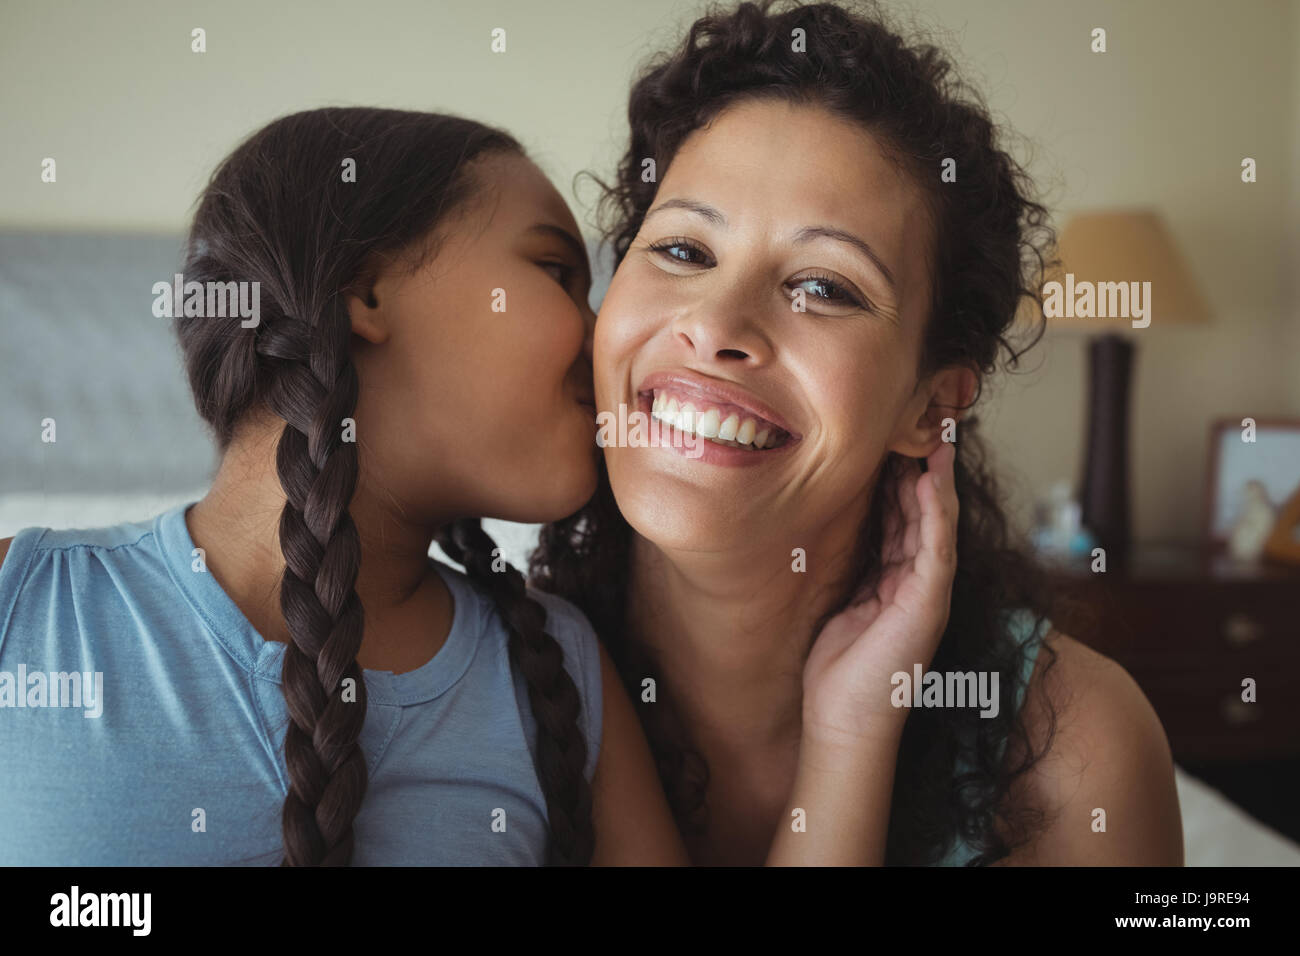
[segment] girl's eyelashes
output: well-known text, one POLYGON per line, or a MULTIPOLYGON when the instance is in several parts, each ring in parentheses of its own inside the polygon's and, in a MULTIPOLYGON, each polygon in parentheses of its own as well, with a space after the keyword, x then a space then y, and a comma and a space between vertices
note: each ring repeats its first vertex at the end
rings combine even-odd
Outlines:
POLYGON ((574 285, 574 281, 582 271, 579 267, 567 261, 543 260, 537 263, 543 270, 548 272, 564 288, 569 289, 574 285))
POLYGON ((560 287, 580 309, 588 306, 591 279, 585 263, 576 263, 571 260, 538 260, 536 264, 551 275, 560 287))
POLYGON ((556 261, 540 261, 537 263, 544 271, 548 271, 556 281, 563 285, 567 284, 567 280, 571 277, 573 270, 567 263, 556 261))

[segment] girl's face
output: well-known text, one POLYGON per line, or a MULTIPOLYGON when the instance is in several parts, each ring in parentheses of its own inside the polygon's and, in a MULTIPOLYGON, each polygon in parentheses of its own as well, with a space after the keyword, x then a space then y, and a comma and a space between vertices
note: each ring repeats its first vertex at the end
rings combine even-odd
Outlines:
POLYGON ((920 189, 896 170, 869 131, 816 107, 760 99, 735 105, 686 140, 663 175, 657 194, 603 301, 594 339, 598 408, 617 413, 620 405, 658 417, 691 404, 697 432, 716 435, 695 458, 670 430, 656 447, 606 447, 605 455, 620 510, 638 532, 663 547, 711 551, 752 545, 767 533, 815 535, 833 522, 864 518, 874 474, 889 450, 919 458, 937 447, 937 431, 917 427, 933 392, 918 385, 916 373, 929 300, 927 263, 932 236, 920 189))
POLYGON ((591 335, 595 317, 588 304, 589 267, 579 231, 563 199, 531 161, 516 155, 491 155, 475 163, 481 191, 441 226, 435 252, 415 273, 395 267, 378 277, 370 304, 361 297, 349 298, 360 387, 356 419, 363 482, 412 520, 433 524, 468 515, 541 523, 572 514, 590 498, 596 486, 595 414, 591 373, 591 335))

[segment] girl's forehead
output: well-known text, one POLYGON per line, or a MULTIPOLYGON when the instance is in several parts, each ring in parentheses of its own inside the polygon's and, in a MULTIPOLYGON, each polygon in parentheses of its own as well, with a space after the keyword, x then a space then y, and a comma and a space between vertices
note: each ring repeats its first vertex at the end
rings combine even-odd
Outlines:
POLYGON ((575 232, 577 228, 570 208, 554 184, 534 162, 525 156, 510 153, 486 158, 482 170, 483 181, 494 197, 485 210, 491 213, 494 222, 505 228, 511 228, 520 224, 530 226, 540 218, 566 226, 575 232))

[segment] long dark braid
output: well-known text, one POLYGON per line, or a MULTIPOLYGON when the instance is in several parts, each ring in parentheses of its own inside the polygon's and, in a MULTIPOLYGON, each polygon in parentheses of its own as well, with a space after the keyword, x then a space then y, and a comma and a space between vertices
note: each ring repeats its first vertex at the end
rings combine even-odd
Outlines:
POLYGON ((269 358, 274 370, 266 400, 269 408, 286 421, 277 449, 277 474, 288 498, 280 516, 279 538, 286 563, 280 586, 280 606, 292 638, 283 660, 282 681, 290 719, 285 740, 285 757, 291 785, 281 814, 286 850, 284 865, 347 865, 353 850, 353 822, 367 786, 366 758, 358 742, 367 710, 366 684, 356 659, 362 644, 364 615, 355 587, 361 556, 359 535, 348 510, 358 479, 356 443, 343 441, 342 421, 354 414, 359 386, 349 350, 350 328, 347 313, 338 307, 315 328, 295 321, 281 323, 258 341, 258 354, 269 358), (355 698, 344 700, 343 679, 351 679, 355 698))
POLYGON ((550 830, 546 861, 551 865, 588 865, 594 849, 591 789, 584 772, 589 750, 580 728, 581 697, 564 665, 561 645, 545 631, 546 609, 528 594, 523 574, 502 559, 502 571, 493 570, 495 543, 475 518, 452 523, 438 532, 435 539, 450 558, 464 566, 471 577, 488 588, 508 630, 510 658, 526 679, 531 707, 538 724, 537 769, 547 803, 550 830))
MULTIPOLYGON (((289 787, 282 813, 285 865, 348 865, 354 850, 353 825, 368 787, 365 758, 358 742, 367 711, 365 681, 356 659, 364 632, 364 613, 355 588, 362 553, 349 510, 360 474, 356 443, 343 440, 344 420, 355 413, 359 385, 350 352, 351 327, 344 294, 388 264, 435 254, 435 228, 481 188, 468 165, 482 154, 523 151, 510 135, 471 120, 444 115, 372 108, 328 108, 284 116, 255 133, 220 164, 203 194, 190 233, 184 273, 192 282, 260 282, 260 322, 247 328, 231 317, 179 317, 175 325, 195 403, 224 455, 241 424, 264 409, 285 422, 275 458, 286 500, 278 528, 285 564, 279 602, 292 639, 283 658, 282 687, 290 717, 284 745, 289 787), (354 161, 356 177, 342 178, 339 164, 354 161)), ((479 528, 460 553, 490 589, 511 629, 511 647, 527 685, 539 731, 540 778, 551 820, 551 860, 588 863, 592 849, 591 797, 582 769, 588 751, 578 721, 578 693, 563 667, 559 646, 541 630, 545 612, 524 594, 520 576, 485 573, 482 555, 490 554, 493 544, 479 528)))

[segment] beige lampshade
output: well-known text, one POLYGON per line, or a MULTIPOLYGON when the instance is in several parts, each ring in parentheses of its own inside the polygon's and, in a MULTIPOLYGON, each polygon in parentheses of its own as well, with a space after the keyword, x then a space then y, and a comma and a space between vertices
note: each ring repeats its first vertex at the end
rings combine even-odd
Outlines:
MULTIPOLYGON (((1159 213, 1148 209, 1122 209, 1078 214, 1069 219, 1060 235, 1055 257, 1061 260, 1045 277, 1043 313, 1054 327, 1076 330, 1114 331, 1209 321, 1211 316, 1200 290, 1159 213), (1051 282, 1060 283, 1054 291, 1051 282)), ((1026 302, 1026 311, 1038 322, 1037 303, 1026 302)))

